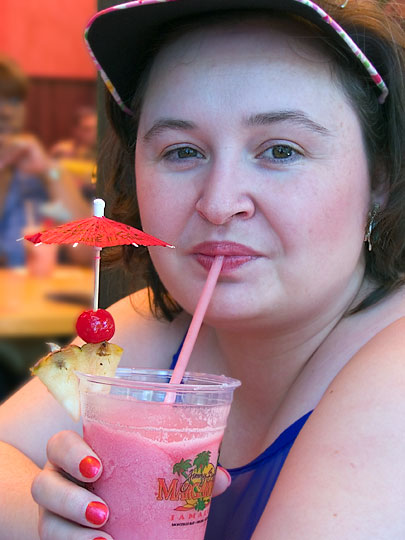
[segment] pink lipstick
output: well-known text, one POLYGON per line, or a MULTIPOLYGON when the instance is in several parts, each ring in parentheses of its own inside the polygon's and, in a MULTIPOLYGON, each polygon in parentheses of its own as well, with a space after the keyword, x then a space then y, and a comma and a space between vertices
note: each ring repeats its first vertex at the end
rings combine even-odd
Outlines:
POLYGON ((192 253, 199 264, 208 270, 211 266, 215 256, 222 255, 224 259, 221 273, 228 272, 236 269, 243 265, 256 259, 260 256, 256 251, 249 247, 238 243, 222 241, 217 241, 213 242, 203 242, 193 247, 192 253))

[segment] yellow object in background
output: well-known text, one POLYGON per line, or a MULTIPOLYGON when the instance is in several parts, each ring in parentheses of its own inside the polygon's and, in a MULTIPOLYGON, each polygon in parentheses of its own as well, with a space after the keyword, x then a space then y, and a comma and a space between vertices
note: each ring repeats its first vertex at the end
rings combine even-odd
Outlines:
POLYGON ((95 175, 96 168, 96 164, 91 160, 79 159, 65 158, 60 160, 59 167, 76 176, 79 176, 85 178, 91 178, 93 183, 95 183, 95 175))

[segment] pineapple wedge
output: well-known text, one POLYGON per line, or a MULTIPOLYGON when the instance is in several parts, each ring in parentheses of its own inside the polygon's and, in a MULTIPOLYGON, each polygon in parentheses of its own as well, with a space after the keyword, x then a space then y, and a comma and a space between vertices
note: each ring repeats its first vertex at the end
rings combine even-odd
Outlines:
POLYGON ((51 352, 46 356, 38 361, 30 370, 32 374, 38 376, 58 402, 62 405, 75 421, 79 421, 80 415, 79 382, 74 372, 78 371, 89 374, 113 377, 124 349, 116 345, 108 342, 94 343, 87 343, 81 347, 73 345, 51 352))

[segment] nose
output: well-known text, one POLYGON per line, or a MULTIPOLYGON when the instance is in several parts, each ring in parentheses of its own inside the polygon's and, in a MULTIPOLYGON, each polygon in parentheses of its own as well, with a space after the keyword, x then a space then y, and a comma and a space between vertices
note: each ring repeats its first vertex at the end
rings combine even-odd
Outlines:
POLYGON ((207 172, 202 185, 196 204, 196 209, 199 215, 204 219, 215 225, 223 225, 236 218, 243 219, 249 219, 255 214, 255 204, 253 199, 248 190, 248 183, 246 175, 242 173, 242 168, 230 163, 228 164, 216 164, 214 163, 207 172))

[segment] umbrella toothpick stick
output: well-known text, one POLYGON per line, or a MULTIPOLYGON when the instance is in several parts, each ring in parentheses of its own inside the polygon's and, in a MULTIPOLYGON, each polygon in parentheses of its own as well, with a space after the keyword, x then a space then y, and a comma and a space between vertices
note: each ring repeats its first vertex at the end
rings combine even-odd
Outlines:
MULTIPOLYGON (((98 310, 99 298, 99 292, 100 270, 100 266, 101 252, 102 248, 95 246, 94 269, 94 287, 93 308, 94 312, 98 310)), ((94 203, 94 213, 93 211, 95 217, 104 217, 105 203, 104 199, 95 199, 93 205, 94 203)))
POLYGON ((93 310, 96 311, 98 310, 99 298, 99 292, 100 270, 100 266, 101 252, 102 248, 98 247, 95 247, 94 268, 94 291, 93 306, 93 310))

